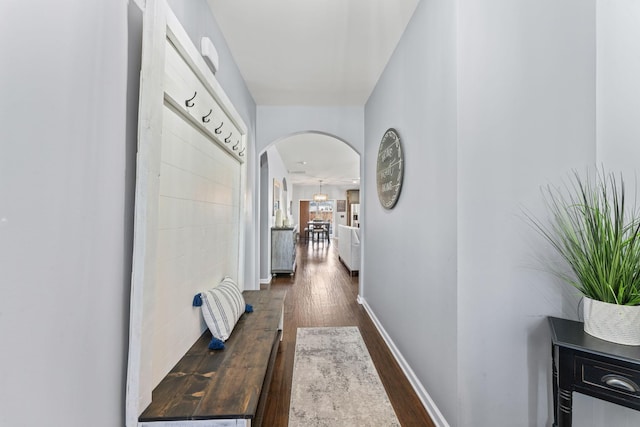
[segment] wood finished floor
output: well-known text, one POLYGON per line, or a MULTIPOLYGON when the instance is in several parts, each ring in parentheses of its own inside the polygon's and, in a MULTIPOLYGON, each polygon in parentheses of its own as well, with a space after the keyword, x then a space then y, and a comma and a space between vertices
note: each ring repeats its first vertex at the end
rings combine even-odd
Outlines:
POLYGON ((331 244, 323 243, 299 243, 297 249, 297 270, 295 276, 281 275, 271 281, 271 289, 286 289, 283 339, 279 348, 265 411, 263 425, 270 427, 287 427, 288 419, 294 358, 296 330, 301 327, 358 326, 395 411, 402 426, 435 426, 400 368, 364 309, 356 300, 358 293, 358 276, 351 277, 337 257, 337 240, 331 244))

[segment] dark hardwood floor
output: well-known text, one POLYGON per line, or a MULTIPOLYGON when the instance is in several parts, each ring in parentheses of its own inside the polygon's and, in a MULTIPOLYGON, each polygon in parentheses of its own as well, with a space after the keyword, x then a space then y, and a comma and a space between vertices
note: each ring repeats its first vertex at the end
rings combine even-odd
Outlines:
POLYGON ((299 243, 297 249, 297 270, 294 276, 280 275, 271 282, 271 289, 286 289, 283 339, 279 348, 265 411, 263 425, 270 427, 287 427, 294 357, 296 332, 298 327, 358 326, 399 420, 403 426, 435 426, 400 368, 364 309, 356 300, 358 293, 358 276, 350 277, 348 271, 337 257, 337 241, 331 243, 299 243))

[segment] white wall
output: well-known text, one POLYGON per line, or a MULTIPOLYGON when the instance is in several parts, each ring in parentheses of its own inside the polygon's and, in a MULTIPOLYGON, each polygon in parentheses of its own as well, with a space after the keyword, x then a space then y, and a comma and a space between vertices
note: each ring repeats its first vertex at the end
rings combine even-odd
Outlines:
POLYGON ((625 171, 631 183, 640 165, 640 121, 637 116, 640 111, 640 39, 640 2, 632 0, 597 0, 597 127, 598 161, 604 163, 609 169, 625 171))
MULTIPOLYGON (((388 127, 397 127, 405 147, 405 183, 397 206, 391 212, 381 209, 373 186, 366 187, 365 260, 363 266, 364 297, 450 426, 539 426, 551 423, 549 335, 546 315, 575 318, 578 298, 573 290, 559 284, 536 264, 535 257, 548 250, 522 217, 523 207, 539 214, 543 209, 538 188, 544 184, 560 182, 572 168, 582 169, 602 161, 611 167, 637 172, 639 126, 632 116, 640 100, 638 37, 639 8, 634 2, 599 1, 596 39, 596 1, 538 2, 503 0, 459 0, 455 6, 446 1, 423 0, 365 109, 365 182, 374 182, 377 149, 382 132, 388 127), (596 81, 596 40, 598 48, 598 77, 596 81), (596 110, 599 116, 596 150, 596 110)), ((574 426, 638 425, 639 413, 575 394, 574 426)))
MULTIPOLYGON (((270 218, 269 226, 272 227, 275 225, 275 215, 273 211, 275 200, 273 191, 274 189, 273 185, 274 179, 277 180, 280 185, 280 202, 283 218, 286 212, 286 207, 284 201, 284 197, 283 179, 289 180, 287 169, 278 151, 275 146, 271 146, 267 151, 269 170, 268 182, 269 198, 269 210, 266 215, 270 218)), ((286 197, 291 198, 291 189, 289 189, 286 197)), ((287 187, 292 187, 289 183, 287 187)))
POLYGON ((365 108, 365 141, 363 186, 361 192, 363 252, 364 257, 360 274, 364 298, 447 420, 453 425, 458 425, 457 356, 456 218, 457 214, 456 199, 456 11, 454 2, 424 0, 419 3, 411 21, 365 108), (391 126, 398 131, 403 145, 405 164, 404 184, 397 204, 393 210, 384 210, 378 200, 376 186, 376 162, 379 144, 383 134, 391 126))
POLYGON ((133 164, 135 157, 137 82, 127 68, 139 66, 139 44, 128 45, 128 35, 140 34, 140 14, 127 9, 127 2, 104 0, 64 2, 0 2, 0 50, 4 53, 0 79, 0 260, 0 335, 3 344, 0 353, 0 426, 83 426, 110 427, 123 425, 129 289, 131 269, 133 164))
POLYGON ((459 3, 458 48, 458 369, 460 409, 459 425, 532 426, 547 425, 551 418, 549 336, 546 315, 575 318, 576 301, 547 274, 538 273, 535 255, 546 248, 523 218, 522 208, 541 212, 540 186, 566 177, 571 168, 581 169, 595 162, 595 2, 589 1, 464 0, 459 3))
POLYGON ((350 146, 359 154, 363 153, 364 139, 363 127, 364 113, 363 107, 315 107, 293 106, 257 106, 257 127, 259 131, 257 138, 257 152, 262 152, 267 146, 280 139, 294 134, 312 131, 324 133, 342 140, 350 146))
MULTIPOLYGON (((275 225, 275 217, 273 211, 274 202, 273 185, 273 180, 277 179, 281 186, 281 194, 283 199, 283 178, 286 178, 288 182, 288 172, 276 148, 273 145, 266 150, 268 161, 268 175, 266 187, 268 192, 268 200, 269 200, 267 212, 260 213, 268 219, 265 238, 261 239, 261 249, 263 254, 267 254, 267 256, 262 258, 262 262, 260 268, 260 279, 262 283, 269 283, 271 275, 271 233, 270 228, 275 225)), ((289 182, 287 196, 287 205, 292 196, 292 186, 289 182)), ((282 213, 283 219, 287 208, 282 205, 282 213)))

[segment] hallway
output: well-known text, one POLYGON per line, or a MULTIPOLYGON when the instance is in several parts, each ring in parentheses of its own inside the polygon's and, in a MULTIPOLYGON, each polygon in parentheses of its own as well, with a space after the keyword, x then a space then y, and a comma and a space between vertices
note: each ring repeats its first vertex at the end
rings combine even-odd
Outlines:
POLYGON ((358 326, 399 420, 403 426, 435 426, 364 309, 356 300, 358 293, 358 276, 351 277, 338 258, 336 241, 331 244, 323 243, 297 243, 297 270, 294 276, 280 275, 272 280, 271 289, 287 289, 284 319, 284 334, 279 349, 264 416, 264 425, 272 427, 287 427, 294 357, 296 329, 299 327, 358 326))

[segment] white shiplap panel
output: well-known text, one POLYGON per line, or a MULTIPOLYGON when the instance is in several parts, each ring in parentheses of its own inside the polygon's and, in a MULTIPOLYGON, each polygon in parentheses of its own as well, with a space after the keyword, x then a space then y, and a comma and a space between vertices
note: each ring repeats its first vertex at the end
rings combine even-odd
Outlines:
POLYGON ((169 105, 164 109, 159 193, 158 260, 156 274, 156 302, 153 353, 153 383, 159 382, 193 343, 202 332, 202 323, 199 318, 199 310, 190 304, 194 294, 214 285, 225 275, 236 277, 238 269, 239 201, 240 163, 205 134, 195 128, 178 112, 169 105))

